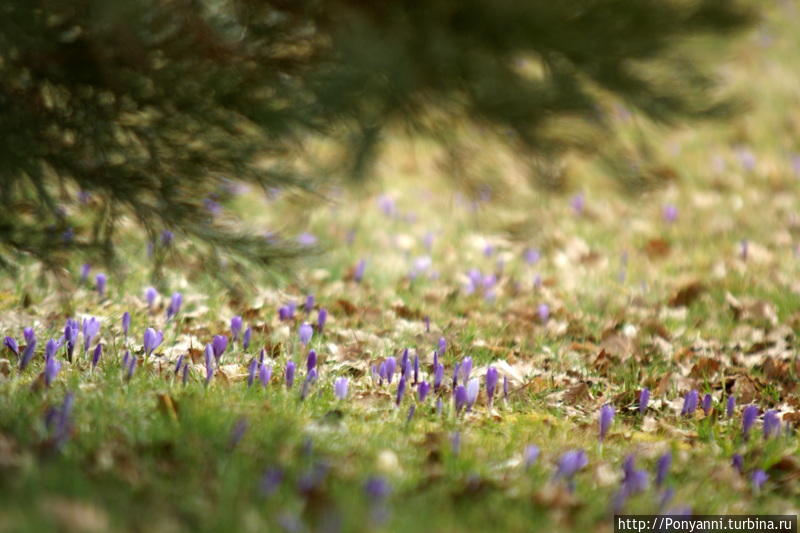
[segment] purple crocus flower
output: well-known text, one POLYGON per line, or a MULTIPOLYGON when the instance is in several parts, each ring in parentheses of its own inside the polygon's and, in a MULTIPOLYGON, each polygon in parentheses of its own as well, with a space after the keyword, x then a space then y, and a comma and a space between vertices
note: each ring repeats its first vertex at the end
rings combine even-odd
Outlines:
POLYGON ((731 395, 727 398, 726 407, 726 414, 728 418, 733 418, 736 403, 735 396, 731 395))
POLYGON ((615 415, 615 411, 612 405, 606 404, 601 407, 600 411, 599 420, 599 440, 602 441, 604 440, 612 424, 615 415))
POLYGON ((307 346, 311 339, 313 335, 313 329, 311 325, 307 323, 303 323, 299 328, 299 337, 300 341, 303 346, 307 346))
POLYGON ((430 390, 430 386, 428 382, 423 381, 418 384, 417 389, 418 401, 423 404, 430 390))
POLYGON ((559 459, 555 476, 556 479, 565 479, 570 489, 574 489, 574 475, 588 464, 588 459, 584 450, 570 450, 562 455, 559 459))
POLYGON ((184 359, 184 355, 182 354, 178 356, 174 370, 174 375, 175 373, 176 377, 181 368, 184 359))
POLYGON ((310 371, 309 372, 315 368, 317 363, 317 355, 315 351, 314 350, 310 350, 307 357, 307 371, 310 371))
POLYGON ((440 337, 438 341, 438 354, 440 355, 444 355, 446 351, 447 346, 447 342, 445 338, 444 337, 440 337))
POLYGON ((130 358, 130 354, 129 350, 126 350, 123 356, 122 361, 122 367, 125 368, 127 367, 130 358))
POLYGON ((663 209, 663 219, 669 223, 673 223, 677 220, 678 216, 678 210, 676 206, 672 204, 666 204, 663 209))
POLYGON ((625 459, 623 465, 623 470, 622 491, 628 496, 646 490, 649 484, 647 473, 645 470, 636 470, 634 462, 635 460, 633 455, 628 455, 625 459))
POLYGON ((133 357, 131 357, 129 362, 127 368, 126 380, 129 381, 131 380, 135 372, 136 367, 137 363, 137 359, 134 355, 133 357))
POLYGON ((103 273, 98 273, 96 276, 96 289, 100 297, 103 297, 105 292, 107 281, 107 276, 103 273))
POLYGON ((4 345, 18 357, 19 357, 19 347, 17 341, 13 338, 7 335, 4 340, 4 345))
POLYGON ((742 414, 742 420, 743 434, 744 440, 747 440, 749 436, 749 433, 757 418, 759 414, 759 408, 754 405, 748 405, 743 409, 742 414))
POLYGON ((259 380, 262 386, 262 387, 266 388, 270 382, 272 371, 272 367, 265 364, 261 364, 259 370, 259 380))
POLYGON ((49 339, 45 347, 45 360, 48 360, 54 357, 60 347, 60 342, 53 339, 49 339))
POLYGON ((697 390, 693 389, 686 394, 681 412, 681 415, 688 416, 692 416, 694 413, 698 405, 699 395, 697 390))
POLYGON ((179 291, 172 294, 170 303, 166 310, 167 320, 171 319, 173 317, 178 314, 181 308, 182 304, 182 295, 179 291))
POLYGON ((672 459, 671 453, 667 452, 659 457, 657 461, 656 470, 656 475, 655 482, 657 486, 661 486, 665 481, 669 471, 671 465, 672 459))
POLYGON ((94 369, 97 365, 99 362, 102 355, 102 351, 103 351, 102 347, 103 345, 102 344, 98 344, 95 348, 93 352, 92 361, 92 368, 94 369))
POLYGON ((71 362, 73 358, 74 349, 77 339, 79 328, 78 322, 73 319, 67 319, 65 324, 64 333, 64 338, 67 344, 67 359, 71 362))
POLYGON ((314 295, 311 294, 307 295, 306 300, 304 305, 304 309, 307 314, 311 312, 312 311, 314 307, 315 301, 314 295))
POLYGON ((244 350, 248 349, 250 345, 252 336, 252 328, 248 327, 245 331, 243 335, 242 346, 244 350))
POLYGON ((737 453, 733 455, 731 463, 734 468, 742 475, 744 471, 744 459, 742 455, 737 453))
POLYGON ((396 359, 390 355, 385 361, 385 370, 387 382, 391 385, 396 367, 396 359))
POLYGON ((401 375, 401 376, 398 382, 398 386, 396 396, 396 405, 399 407, 402 401, 405 392, 406 386, 406 381, 405 377, 401 375))
POLYGON ((486 388, 488 403, 491 406, 496 388, 499 378, 499 374, 496 368, 491 366, 487 369, 486 376, 486 388))
POLYGON ((23 330, 23 336, 25 340, 26 344, 30 344, 36 341, 36 338, 35 333, 32 327, 25 327, 23 330))
POLYGON ((444 366, 440 363, 436 363, 434 369, 434 391, 437 392, 440 388, 444 378, 444 366))
POLYGON ((473 366, 473 362, 471 357, 465 357, 462 361, 460 367, 460 372, 462 379, 462 383, 466 384, 469 380, 471 371, 473 366))
POLYGON ((152 308, 158 295, 157 290, 153 287, 149 287, 145 289, 144 295, 149 308, 153 309, 152 308))
POLYGON ((408 348, 405 348, 402 354, 400 364, 400 368, 402 376, 408 377, 410 369, 409 362, 409 352, 408 348))
POLYGON ((85 283, 88 278, 89 273, 91 269, 91 268, 90 264, 86 263, 81 266, 80 273, 80 282, 85 283))
POLYGON ((49 388, 53 382, 56 378, 61 368, 62 364, 55 357, 51 357, 45 361, 44 375, 45 385, 49 388))
POLYGON ((644 388, 640 391, 639 398, 639 411, 640 415, 644 415, 647 409, 650 397, 650 392, 648 388, 644 388))
POLYGON ((218 366, 222 355, 227 347, 228 341, 228 337, 221 335, 215 335, 213 339, 211 344, 214 357, 218 366))
POLYGON ((467 401, 467 393, 466 389, 463 385, 459 385, 455 388, 454 395, 454 401, 456 414, 459 414, 462 409, 465 405, 467 401))
POLYGON ((33 356, 36 345, 36 340, 34 339, 26 345, 25 349, 20 357, 20 371, 22 371, 26 368, 33 356))
POLYGON ((230 326, 233 342, 236 342, 239 338, 243 325, 242 317, 237 315, 231 319, 230 326))
POLYGON ((705 416, 709 416, 712 409, 713 400, 711 394, 705 394, 703 398, 702 404, 702 408, 705 416))
POLYGON ((162 343, 163 339, 163 333, 160 331, 156 332, 153 328, 146 328, 144 335, 143 346, 145 353, 145 355, 149 357, 158 346, 162 343))
POLYGON ((413 383, 416 384, 419 382, 419 367, 420 365, 419 360, 419 356, 415 353, 413 368, 413 383))
POLYGON ((258 363, 256 359, 252 358, 248 366, 248 371, 247 384, 248 388, 251 387, 254 381, 257 367, 258 367, 258 363))
POLYGON ((84 353, 88 352, 90 346, 93 338, 99 333, 100 326, 100 322, 96 317, 92 317, 88 319, 84 319, 82 325, 84 341, 84 353))
POLYGON ((768 474, 764 470, 760 469, 757 469, 753 471, 751 478, 753 489, 757 492, 761 490, 763 486, 769 478, 768 474))
POLYGON ((357 283, 361 283, 362 282, 366 267, 366 259, 361 259, 357 264, 355 268, 353 276, 353 280, 357 283))
POLYGON ((161 242, 163 246, 168 247, 172 242, 174 238, 174 233, 169 230, 165 229, 162 231, 161 238, 161 242))
POLYGON ((45 418, 45 424, 53 444, 56 449, 60 449, 66 442, 72 431, 71 414, 74 402, 74 396, 72 392, 68 392, 65 396, 61 406, 48 409, 45 418))
POLYGON ((283 470, 277 467, 266 469, 259 484, 259 488, 263 495, 267 497, 274 493, 282 482, 284 477, 284 474, 283 470))
POLYGON ((583 193, 579 193, 572 197, 570 204, 575 214, 580 215, 584 212, 585 206, 585 197, 583 193))
POLYGON ((292 388, 294 381, 295 374, 295 370, 296 366, 294 362, 290 361, 286 363, 285 372, 285 379, 287 388, 292 388))
POLYGON ((535 264, 540 260, 541 256, 540 251, 534 248, 527 248, 524 253, 524 258, 527 263, 531 265, 535 264))
POLYGON ((427 314, 424 318, 425 328, 426 333, 430 333, 430 318, 427 314))
POLYGON ((130 313, 126 311, 127 312, 123 313, 121 322, 122 326, 123 333, 126 337, 127 336, 129 331, 131 321, 131 317, 130 313))
POLYGON ((467 382, 466 389, 467 411, 471 411, 472 406, 476 403, 479 392, 479 381, 476 377, 467 382))
POLYGON ((345 377, 340 377, 335 380, 334 385, 334 393, 337 399, 341 401, 347 398, 348 390, 348 379, 345 377))
POLYGON ((323 333, 328 314, 327 310, 325 308, 321 308, 318 312, 318 321, 317 319, 318 332, 320 335, 323 333))
POLYGON ((781 424, 780 418, 776 410, 769 410, 764 413, 763 422, 763 430, 764 438, 767 439, 779 435, 781 424))
POLYGON ((204 360, 206 372, 206 385, 208 385, 212 379, 214 374, 213 362, 214 356, 214 350, 212 344, 207 344, 205 348, 204 355, 204 360))
POLYGON ((536 462, 540 454, 540 449, 535 445, 528 445, 525 449, 523 455, 523 463, 526 470, 530 469, 536 462))
POLYGON ((540 303, 537 309, 538 318, 541 323, 546 323, 549 319, 550 314, 550 310, 548 304, 544 303, 540 303))

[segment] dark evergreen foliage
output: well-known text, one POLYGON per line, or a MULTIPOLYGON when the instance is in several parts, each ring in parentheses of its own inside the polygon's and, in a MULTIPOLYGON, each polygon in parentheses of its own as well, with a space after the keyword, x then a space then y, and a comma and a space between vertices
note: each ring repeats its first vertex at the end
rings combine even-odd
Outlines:
POLYGON ((344 164, 333 172, 364 175, 386 127, 399 124, 437 135, 445 134, 450 119, 473 121, 523 150, 560 148, 571 143, 569 137, 549 135, 548 122, 566 116, 601 124, 596 102, 607 93, 659 120, 708 114, 722 109, 709 95, 710 79, 679 46, 694 35, 724 33, 746 27, 753 16, 738 3, 718 0, 110 0, 7 0, 0 5, 0 194, 4 208, 0 216, 3 263, 10 266, 18 253, 31 254, 53 267, 61 264, 64 251, 78 247, 112 256, 115 232, 121 220, 132 219, 155 239, 164 227, 197 238, 201 244, 266 264, 298 251, 257 235, 242 235, 211 216, 205 202, 220 195, 227 177, 264 187, 311 187, 326 175, 304 176, 293 165, 306 139, 322 137, 341 144, 344 164), (91 213, 92 226, 81 225, 85 212, 91 213), (89 193, 82 204, 78 192, 89 193))

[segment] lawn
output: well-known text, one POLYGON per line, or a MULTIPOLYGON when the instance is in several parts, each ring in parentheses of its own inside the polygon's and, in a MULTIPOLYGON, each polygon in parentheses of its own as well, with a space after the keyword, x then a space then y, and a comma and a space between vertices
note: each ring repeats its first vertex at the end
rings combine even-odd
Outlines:
POLYGON ((719 68, 728 88, 746 93, 751 106, 726 122, 671 128, 646 123, 616 106, 606 156, 572 156, 565 161, 566 191, 544 193, 500 151, 482 147, 479 132, 466 132, 460 141, 480 162, 458 176, 443 161, 443 151, 421 139, 391 141, 379 170, 379 180, 364 193, 332 188, 315 197, 279 192, 271 196, 233 184, 217 216, 245 220, 252 232, 293 235, 313 252, 283 272, 210 272, 194 257, 192 242, 178 234, 149 243, 131 227, 124 230, 123 262, 114 270, 75 259, 54 278, 30 263, 0 279, 0 334, 10 337, 0 352, 0 531, 568 531, 611 531, 613 513, 797 514, 800 506, 800 367, 797 332, 800 322, 800 101, 800 38, 792 25, 800 8, 795 1, 771 5, 760 28, 736 44, 732 58, 719 68), (634 195, 620 189, 624 180, 645 184, 634 195), (91 335, 91 318, 99 320, 99 332, 91 335), (153 256, 164 266, 154 277, 153 256))

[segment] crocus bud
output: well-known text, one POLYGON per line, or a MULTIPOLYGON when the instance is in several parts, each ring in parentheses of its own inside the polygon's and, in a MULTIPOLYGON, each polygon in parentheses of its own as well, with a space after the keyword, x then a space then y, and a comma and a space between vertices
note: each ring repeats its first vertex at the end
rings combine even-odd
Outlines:
POLYGON ((148 308, 152 308, 156 299, 158 295, 157 290, 153 287, 148 287, 145 291, 145 298, 148 304, 148 308))
POLYGON ((462 409, 465 405, 467 400, 467 391, 463 385, 459 385, 455 388, 454 395, 454 401, 456 414, 459 414, 462 409))
POLYGON ((488 401, 489 405, 491 405, 496 388, 499 378, 499 374, 496 368, 491 366, 487 369, 486 376, 486 388, 488 401))
POLYGON ((770 410, 765 412, 763 420, 763 433, 765 440, 778 435, 779 436, 781 424, 779 414, 774 410, 770 410))
POLYGON ((309 294, 308 296, 307 294, 306 300, 304 305, 304 309, 307 314, 311 312, 312 311, 314 306, 315 300, 313 295, 309 294))
POLYGON ((430 389, 429 383, 424 381, 419 383, 417 387, 418 399, 419 403, 423 403, 430 389))
POLYGON ((5 336, 4 345, 12 352, 19 358, 19 347, 17 341, 13 338, 9 336, 5 336))
POLYGON ((748 405, 743 409, 742 414, 742 420, 743 434, 744 440, 748 439, 750 430, 755 422, 759 414, 759 408, 754 405, 748 405))
POLYGON ((176 292, 172 295, 170 303, 166 310, 167 318, 168 320, 179 313, 182 305, 182 295, 180 292, 176 292))
POLYGON ((531 468, 536 462, 540 454, 540 450, 537 446, 533 445, 527 445, 524 451, 523 458, 523 463, 526 470, 531 468))
POLYGON ((599 437, 600 441, 604 440, 612 424, 615 415, 615 411, 612 405, 606 404, 601 407, 600 411, 599 420, 599 437))
POLYGON ((712 409, 713 400, 711 394, 707 394, 703 396, 702 407, 705 416, 709 416, 710 413, 712 409))
POLYGON ((256 369, 258 365, 256 358, 252 358, 248 366, 248 371, 247 384, 248 388, 251 387, 255 379, 256 369))
POLYGON ((204 356, 204 360, 206 372, 206 385, 208 385, 212 379, 214 374, 213 359, 214 361, 214 350, 212 344, 207 344, 205 348, 204 356))
POLYGON ((473 362, 471 357, 465 357, 462 361, 460 366, 460 370, 462 378, 462 383, 466 384, 469 380, 471 371, 473 366, 473 362))
POLYGON ((694 413, 698 405, 698 399, 699 395, 697 390, 692 389, 685 395, 681 414, 685 416, 692 416, 694 413))
POLYGON ((727 398, 726 407, 726 415, 729 419, 733 417, 736 403, 735 396, 732 395, 727 398))
POLYGON ((361 283, 362 282, 366 267, 366 259, 361 259, 357 264, 355 268, 353 276, 353 280, 357 283, 361 283))
POLYGON ((344 377, 340 377, 335 380, 334 385, 334 394, 338 400, 343 400, 347 397, 348 391, 348 379, 344 377))
POLYGON ((126 337, 128 334, 129 330, 131 321, 131 317, 129 312, 126 311, 122 316, 122 321, 121 319, 123 333, 126 337))
POLYGON ((237 315, 232 318, 230 323, 230 327, 233 340, 235 342, 237 341, 241 332, 243 325, 242 317, 237 315))
POLYGON ((212 346, 212 352, 217 362, 218 366, 222 355, 227 347, 228 341, 227 337, 222 335, 215 335, 212 341, 211 348, 212 346))
POLYGON ((437 363, 434 369, 434 391, 438 392, 439 389, 444 378, 444 365, 437 363))
POLYGON ((668 474, 672 459, 671 453, 668 452, 659 457, 657 461, 655 482, 657 486, 662 486, 668 474))
POLYGON ((479 381, 476 377, 467 382, 466 388, 467 402, 467 411, 471 411, 472 406, 476 403, 479 392, 479 381))
POLYGON ((406 380, 404 376, 401 376, 399 380, 398 385, 396 397, 396 405, 398 406, 401 404, 406 387, 406 380))
POLYGON ((315 368, 317 363, 317 355, 315 351, 314 350, 310 350, 307 357, 307 371, 309 372, 315 368))
POLYGON ((252 331, 251 327, 248 327, 245 331, 243 336, 242 345, 243 349, 246 350, 248 349, 251 342, 252 335, 252 331))
POLYGON ((45 386, 50 387, 53 382, 56 378, 61 368, 61 363, 57 361, 55 357, 51 357, 46 360, 45 365, 44 374, 45 386))
POLYGON ((537 309, 537 314, 540 322, 545 323, 549 320, 550 312, 549 306, 545 303, 540 303, 537 309))
POLYGON ((259 370, 259 380, 262 386, 262 387, 266 388, 268 385, 271 378, 272 371, 272 367, 265 364, 261 364, 259 370))
POLYGON ((393 377, 396 367, 396 359, 393 357, 388 357, 385 362, 386 375, 388 383, 392 384, 393 377))
POLYGON ((93 353, 92 362, 92 368, 95 368, 99 362, 102 355, 102 344, 98 344, 95 348, 93 353))
POLYGON ((34 338, 33 341, 27 344, 25 349, 20 357, 20 371, 22 371, 26 368, 33 356, 36 345, 36 341, 34 338))
POLYGON ((156 332, 153 328, 147 328, 145 331, 143 345, 146 356, 150 356, 157 347, 162 343, 163 339, 163 333, 160 331, 156 332))
POLYGON ((105 292, 107 280, 106 274, 102 273, 98 273, 96 277, 96 289, 100 297, 103 297, 105 292))
POLYGON ((639 400, 639 412, 642 416, 646 412, 648 405, 650 397, 650 392, 648 388, 644 388, 640 391, 639 400))
POLYGON ((323 333, 328 314, 327 310, 325 308, 321 308, 318 313, 318 319, 317 321, 318 331, 320 335, 323 333))
POLYGON ((310 324, 304 322, 299 328, 299 338, 302 345, 307 346, 311 339, 313 335, 313 329, 310 324))
POLYGON ((286 363, 285 374, 285 379, 287 388, 291 388, 293 386, 295 374, 295 368, 296 366, 294 362, 290 361, 286 363))

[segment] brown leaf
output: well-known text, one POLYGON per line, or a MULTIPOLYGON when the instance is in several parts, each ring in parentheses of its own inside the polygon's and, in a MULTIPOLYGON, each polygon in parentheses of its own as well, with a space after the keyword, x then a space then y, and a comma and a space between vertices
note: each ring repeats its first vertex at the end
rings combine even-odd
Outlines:
POLYGON ((646 243, 644 250, 648 257, 652 259, 667 257, 671 249, 670 243, 664 239, 656 238, 657 239, 652 239, 646 243))
POLYGON ((177 421, 177 412, 178 410, 177 403, 169 394, 165 393, 158 393, 157 395, 159 412, 160 411, 167 417, 173 420, 177 421))
POLYGON ((689 283, 680 288, 672 297, 668 302, 669 306, 674 307, 687 307, 693 303, 701 294, 707 290, 706 286, 703 282, 695 280, 689 283))
POLYGON ((347 300, 343 299, 338 299, 336 305, 348 316, 353 316, 357 311, 357 306, 351 302, 347 300))
POLYGON ((591 394, 588 385, 584 382, 580 382, 567 390, 564 394, 564 400, 573 405, 580 403, 586 400, 591 400, 591 394))
POLYGON ((703 357, 693 366, 690 373, 690 377, 698 379, 708 378, 715 374, 720 368, 721 364, 718 360, 706 357, 703 357))

